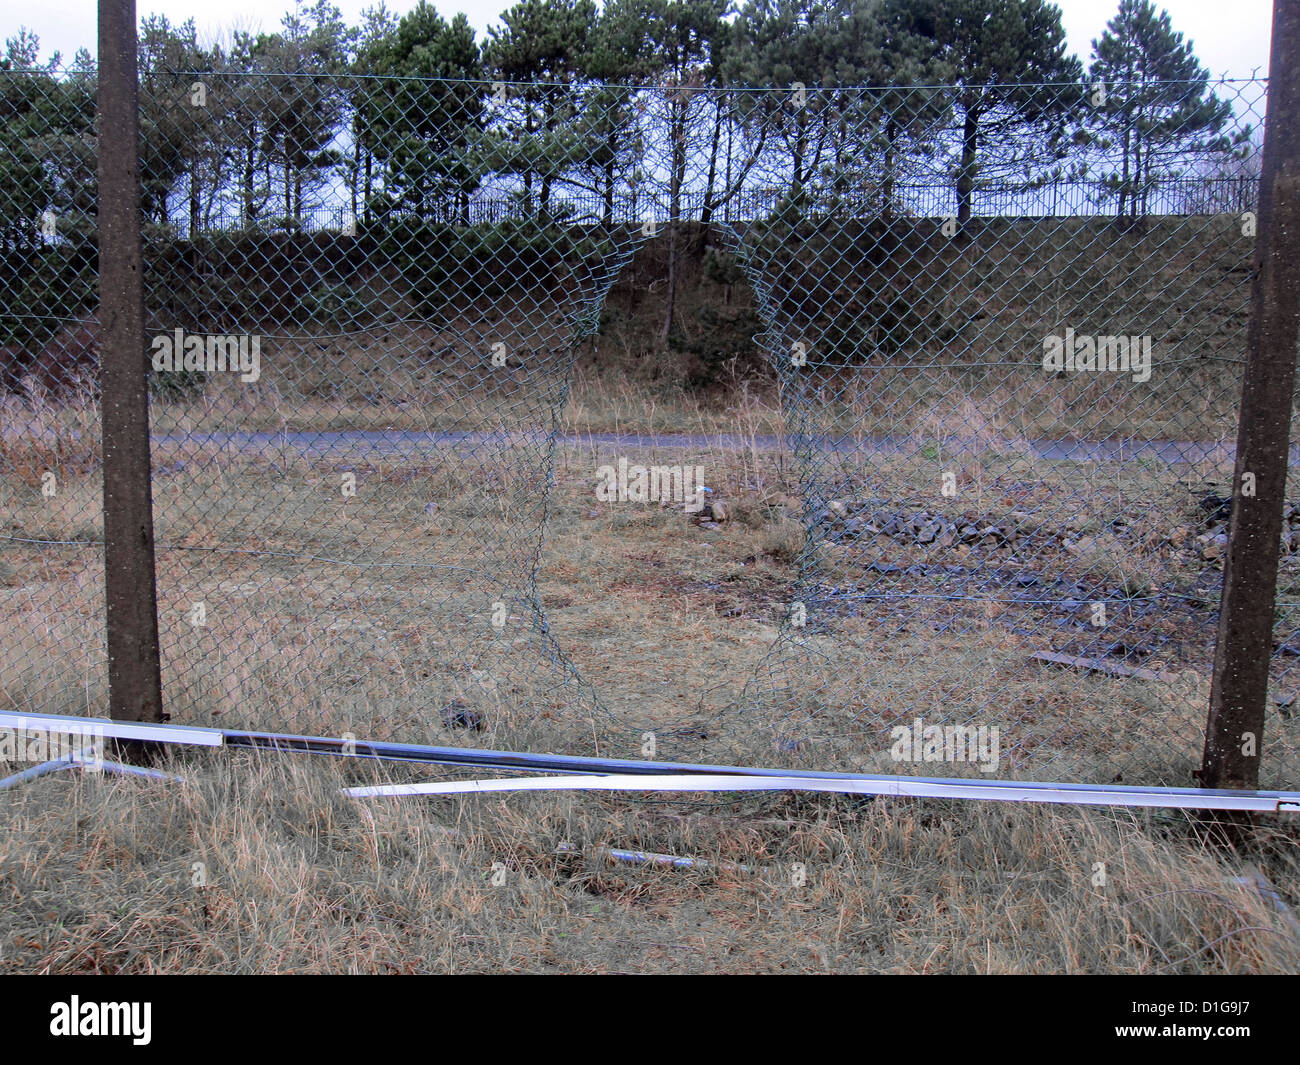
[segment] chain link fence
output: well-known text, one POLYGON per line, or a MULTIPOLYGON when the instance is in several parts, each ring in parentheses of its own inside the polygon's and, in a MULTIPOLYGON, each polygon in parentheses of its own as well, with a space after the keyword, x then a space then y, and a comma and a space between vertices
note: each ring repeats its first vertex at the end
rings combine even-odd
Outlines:
MULTIPOLYGON (((888 772, 1183 784, 1202 749, 1247 321, 1264 81, 1148 86, 1035 85, 861 90, 486 83, 432 79, 150 69, 141 80, 141 151, 154 505, 165 706, 174 721, 362 738, 628 753, 659 724, 651 711, 610 710, 552 635, 538 592, 557 443, 577 357, 596 335, 612 283, 652 241, 666 248, 665 299, 675 298, 688 230, 751 291, 783 416, 803 532, 779 635, 756 675, 725 680, 726 705, 697 732, 662 733, 659 754, 888 772)), ((99 420, 93 71, 0 72, 0 253, 0 502, 5 650, 0 657, 0 703, 25 712, 106 712, 99 420)), ((1264 784, 1287 785, 1300 778, 1290 661, 1300 648, 1290 554, 1283 562, 1264 784)))
MULTIPOLYGON (((1155 214, 1149 208, 1163 175, 1149 162, 1176 142, 1192 151, 1226 151, 1235 166, 1257 166, 1253 144, 1265 100, 1261 83, 1222 83, 1208 106, 1203 84, 1175 87, 1159 100, 1160 120, 1131 118, 1149 99, 1138 86, 1032 87, 1044 107, 1097 109, 1101 128, 1166 139, 1162 145, 1091 162, 1062 149, 1060 163, 1102 170, 1094 201, 1112 203, 1112 212, 1064 218, 978 217, 971 209, 929 219, 883 209, 870 220, 842 212, 832 189, 809 181, 768 217, 727 230, 767 323, 764 347, 777 372, 802 492, 806 538, 794 598, 778 645, 748 690, 742 715, 793 761, 879 772, 936 768, 1088 782, 1189 783, 1202 751, 1222 578, 1256 221, 1250 202, 1223 213, 1155 214), (1222 123, 1198 126, 1206 106, 1218 108, 1222 123)), ((1293 715, 1296 535, 1285 525, 1265 777, 1279 786, 1296 780, 1298 734, 1293 715)), ((870 131, 891 121, 872 95, 810 94, 781 113, 791 143, 804 151, 848 110, 870 131)), ((895 100, 904 116, 948 116, 964 107, 958 90, 895 100)), ((939 185, 947 156, 912 154, 911 181, 926 165, 939 185)), ((1091 142, 1120 151, 1123 138, 1091 142)))

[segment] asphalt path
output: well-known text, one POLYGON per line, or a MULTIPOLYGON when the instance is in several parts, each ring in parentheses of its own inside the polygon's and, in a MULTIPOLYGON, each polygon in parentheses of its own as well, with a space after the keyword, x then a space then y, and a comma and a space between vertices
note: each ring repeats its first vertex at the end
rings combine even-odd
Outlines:
MULTIPOLYGON (((538 428, 508 432, 471 432, 392 430, 225 432, 153 436, 154 446, 184 445, 224 452, 269 452, 287 448, 307 456, 393 459, 404 455, 425 456, 436 451, 471 452, 513 444, 543 446, 549 433, 538 428)), ((557 434, 556 441, 560 446, 609 449, 756 450, 874 454, 887 456, 916 454, 923 446, 909 437, 878 436, 831 439, 786 439, 777 435, 595 433, 591 434, 557 434)), ((987 441, 956 439, 943 442, 943 456, 981 455, 991 450, 1027 449, 1027 456, 1047 461, 1082 462, 1149 461, 1160 464, 1190 463, 1217 457, 1230 464, 1235 457, 1235 445, 1176 440, 1042 438, 991 446, 987 441)), ((1291 462, 1300 461, 1300 448, 1293 446, 1291 462)))

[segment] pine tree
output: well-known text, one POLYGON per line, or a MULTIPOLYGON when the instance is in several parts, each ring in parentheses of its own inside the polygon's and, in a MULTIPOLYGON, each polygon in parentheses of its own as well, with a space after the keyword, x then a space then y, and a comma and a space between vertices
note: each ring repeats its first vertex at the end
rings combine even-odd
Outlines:
POLYGON ((201 225, 201 204, 204 181, 204 161, 210 157, 216 123, 215 106, 195 107, 190 100, 190 88, 196 77, 211 71, 213 56, 198 45, 196 25, 192 19, 174 27, 165 17, 151 15, 141 20, 138 41, 141 159, 141 181, 146 214, 161 224, 168 224, 168 199, 180 178, 187 178, 190 232, 195 233, 201 225))
POLYGON ((351 84, 349 93, 352 116, 352 158, 347 173, 353 219, 359 218, 365 226, 371 225, 371 209, 375 191, 377 166, 382 165, 378 151, 381 132, 379 117, 389 97, 388 85, 376 77, 387 69, 399 21, 382 0, 377 6, 364 9, 357 37, 357 49, 350 68, 357 77, 351 84))
POLYGON ((517 173, 523 177, 525 202, 531 210, 537 188, 536 208, 544 216, 550 209, 551 191, 558 177, 582 157, 583 151, 570 124, 579 112, 576 82, 584 68, 591 28, 597 23, 594 0, 522 0, 500 15, 505 28, 492 28, 484 48, 484 63, 492 77, 507 84, 504 97, 494 109, 495 127, 486 162, 493 170, 517 173))
POLYGON ((953 101, 960 123, 954 169, 958 224, 964 227, 972 214, 973 194, 979 182, 995 176, 1015 176, 1029 183, 1065 157, 1069 151, 1068 122, 1080 104, 1082 64, 1068 53, 1059 8, 1045 0, 898 0, 898 14, 915 33, 929 37, 953 87, 953 101))
POLYGON ((581 111, 592 141, 590 152, 583 164, 592 174, 591 191, 599 193, 602 201, 602 221, 607 227, 613 223, 615 193, 620 173, 635 172, 637 117, 635 106, 638 88, 654 76, 658 63, 655 45, 648 31, 645 0, 607 0, 588 40, 588 49, 582 60, 583 76, 589 83, 581 111))
POLYGON ((310 6, 299 0, 294 12, 283 17, 281 32, 260 36, 252 42, 248 57, 253 71, 275 73, 272 77, 249 79, 248 95, 241 103, 251 111, 254 126, 259 127, 265 160, 278 173, 279 189, 286 225, 299 226, 307 209, 341 159, 333 143, 344 116, 345 98, 336 76, 345 71, 354 36, 344 22, 338 8, 323 0, 310 6))
POLYGON ((1205 160, 1229 155, 1239 143, 1249 140, 1249 128, 1233 139, 1222 133, 1232 114, 1231 105, 1208 90, 1209 76, 1193 53, 1193 44, 1173 29, 1168 12, 1157 12, 1150 0, 1123 0, 1100 40, 1095 40, 1089 73, 1095 107, 1090 124, 1089 142, 1103 153, 1105 172, 1102 179, 1103 197, 1117 199, 1117 216, 1129 224, 1147 215, 1151 193, 1160 183, 1205 160))
POLYGON ((947 111, 947 102, 940 93, 912 87, 934 84, 945 70, 936 59, 932 40, 916 32, 907 5, 888 0, 751 0, 739 13, 736 44, 728 74, 737 83, 789 89, 797 83, 809 88, 800 105, 792 107, 790 92, 741 94, 741 109, 748 123, 770 133, 780 146, 789 199, 798 200, 813 194, 822 201, 860 199, 865 190, 878 189, 876 204, 885 215, 894 207, 898 174, 905 169, 905 156, 927 139, 947 111))
POLYGON ((474 32, 463 13, 446 22, 426 0, 421 0, 375 48, 371 62, 385 77, 374 84, 364 125, 376 156, 385 163, 385 191, 388 202, 404 206, 422 217, 458 218, 468 223, 468 197, 482 177, 471 152, 484 118, 485 96, 480 51, 474 32))
MULTIPOLYGON (((655 112, 663 117, 668 185, 667 266, 665 312, 659 335, 660 343, 667 343, 673 328, 679 279, 679 231, 684 220, 684 195, 692 156, 692 139, 697 127, 708 120, 704 114, 708 96, 694 91, 716 81, 729 33, 724 18, 729 0, 646 0, 647 31, 654 50, 656 72, 664 92, 663 104, 655 112)), ((722 117, 715 111, 715 121, 722 117)))

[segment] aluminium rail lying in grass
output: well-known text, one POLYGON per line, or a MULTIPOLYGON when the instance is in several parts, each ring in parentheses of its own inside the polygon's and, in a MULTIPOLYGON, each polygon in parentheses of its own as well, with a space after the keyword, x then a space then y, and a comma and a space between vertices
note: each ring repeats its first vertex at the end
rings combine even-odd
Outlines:
POLYGON ((0 729, 72 733, 139 742, 294 753, 455 766, 501 771, 561 774, 557 777, 383 785, 347 790, 356 797, 432 794, 471 794, 498 791, 540 790, 719 791, 795 790, 903 797, 964 799, 1006 802, 1300 813, 1300 791, 1230 790, 876 775, 647 761, 352 740, 194 726, 116 721, 112 719, 0 711, 0 729))

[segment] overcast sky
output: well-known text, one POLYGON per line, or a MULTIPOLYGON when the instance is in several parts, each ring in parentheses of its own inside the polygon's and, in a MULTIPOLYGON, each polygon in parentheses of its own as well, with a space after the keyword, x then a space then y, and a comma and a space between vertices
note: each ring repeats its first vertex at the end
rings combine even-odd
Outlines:
MULTIPOLYGON (((1212 74, 1248 75, 1256 69, 1267 73, 1272 0, 1172 0, 1163 6, 1170 12, 1174 27, 1192 40, 1197 56, 1212 74)), ((95 53, 97 5, 91 0, 0 0, 0 35, 10 37, 23 25, 39 34, 43 58, 58 50, 69 61, 78 47, 85 46, 95 53)), ((225 36, 232 27, 270 31, 278 28, 283 11, 293 5, 288 0, 137 0, 137 12, 164 14, 175 24, 192 17, 204 37, 225 36)), ((1058 0, 1071 49, 1087 64, 1092 40, 1099 36, 1118 7, 1118 0, 1058 0)), ((508 8, 513 0, 445 0, 434 5, 445 18, 463 10, 481 38, 488 27, 498 23, 498 13, 508 8)), ((359 23, 359 12, 378 0, 334 0, 350 24, 359 23)), ((388 9, 400 15, 413 8, 418 0, 387 0, 388 9)))

